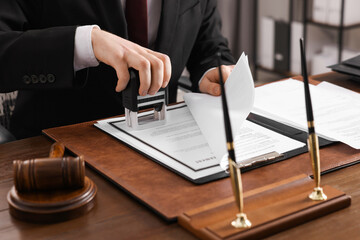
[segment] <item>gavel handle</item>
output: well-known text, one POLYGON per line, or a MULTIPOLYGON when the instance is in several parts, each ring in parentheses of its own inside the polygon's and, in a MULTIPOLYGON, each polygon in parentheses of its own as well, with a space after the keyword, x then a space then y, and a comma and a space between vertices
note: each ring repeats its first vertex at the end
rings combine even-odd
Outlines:
POLYGON ((64 155, 65 147, 62 143, 56 142, 54 143, 53 143, 50 149, 49 156, 49 158, 62 158, 64 155))

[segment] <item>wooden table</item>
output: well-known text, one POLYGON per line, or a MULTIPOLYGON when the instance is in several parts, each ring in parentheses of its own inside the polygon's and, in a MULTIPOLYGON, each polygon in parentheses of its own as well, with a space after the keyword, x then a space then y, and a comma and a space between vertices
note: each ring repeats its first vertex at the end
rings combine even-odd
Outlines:
MULTIPOLYGON (((190 233, 183 229, 176 223, 168 224, 123 191, 114 186, 92 170, 87 168, 86 173, 96 184, 98 188, 95 208, 87 214, 79 218, 57 224, 35 224, 22 222, 12 218, 9 214, 6 197, 7 193, 13 184, 12 179, 12 160, 19 159, 28 159, 47 156, 52 141, 43 135, 31 138, 0 145, 0 239, 131 239, 196 239, 190 233)), ((269 238, 272 239, 360 239, 360 165, 356 165, 324 175, 322 179, 323 185, 328 184, 352 196, 352 203, 350 207, 280 233, 269 238)), ((332 73, 312 77, 317 80, 327 80, 360 92, 360 84, 346 80, 347 76, 332 73)))

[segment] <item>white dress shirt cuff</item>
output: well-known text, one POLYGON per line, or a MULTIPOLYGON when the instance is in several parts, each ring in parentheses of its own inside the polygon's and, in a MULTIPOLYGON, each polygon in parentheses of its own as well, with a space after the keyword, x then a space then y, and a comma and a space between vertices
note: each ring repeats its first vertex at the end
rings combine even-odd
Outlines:
POLYGON ((99 26, 95 25, 87 25, 85 26, 81 26, 77 27, 75 34, 74 57, 74 71, 77 71, 85 68, 98 66, 99 65, 99 61, 95 57, 92 45, 91 37, 92 29, 95 27, 100 29, 99 26))

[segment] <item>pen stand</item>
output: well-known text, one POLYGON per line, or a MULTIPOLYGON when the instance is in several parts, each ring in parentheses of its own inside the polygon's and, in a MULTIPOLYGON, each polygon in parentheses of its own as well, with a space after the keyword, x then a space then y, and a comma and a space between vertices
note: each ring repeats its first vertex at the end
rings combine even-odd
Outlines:
POLYGON ((244 206, 246 206, 246 213, 253 225, 249 228, 234 228, 230 223, 234 218, 234 214, 238 211, 236 203, 233 197, 227 198, 196 209, 185 212, 178 217, 178 223, 198 237, 202 239, 260 239, 330 213, 348 207, 351 203, 351 198, 342 192, 327 185, 323 187, 328 197, 326 201, 313 201, 308 198, 308 192, 313 186, 313 181, 304 174, 287 179, 252 190, 244 192, 244 206))
POLYGON ((327 196, 326 196, 322 187, 320 187, 320 180, 321 176, 320 171, 320 159, 319 146, 318 137, 313 133, 314 134, 309 134, 308 143, 309 150, 311 162, 312 162, 312 166, 315 186, 313 190, 309 195, 309 199, 316 201, 322 201, 327 199, 327 196))
POLYGON ((231 182, 234 195, 237 207, 238 207, 238 212, 236 215, 236 219, 231 222, 231 225, 236 228, 247 228, 251 227, 251 223, 244 212, 243 193, 242 183, 241 176, 240 167, 233 161, 229 160, 229 169, 231 182))

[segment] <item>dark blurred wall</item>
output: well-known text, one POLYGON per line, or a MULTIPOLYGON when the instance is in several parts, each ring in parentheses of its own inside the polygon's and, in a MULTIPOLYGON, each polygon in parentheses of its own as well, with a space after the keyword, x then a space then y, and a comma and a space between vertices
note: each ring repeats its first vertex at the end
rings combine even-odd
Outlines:
POLYGON ((255 28, 254 25, 254 16, 253 14, 254 0, 218 0, 218 5, 220 13, 222 17, 222 28, 223 34, 227 37, 229 41, 229 45, 235 58, 238 58, 244 51, 249 57, 250 62, 252 61, 253 51, 253 32, 255 28))

